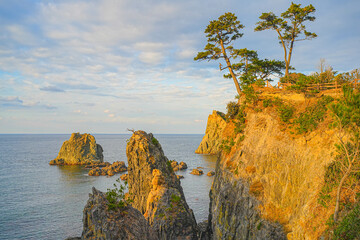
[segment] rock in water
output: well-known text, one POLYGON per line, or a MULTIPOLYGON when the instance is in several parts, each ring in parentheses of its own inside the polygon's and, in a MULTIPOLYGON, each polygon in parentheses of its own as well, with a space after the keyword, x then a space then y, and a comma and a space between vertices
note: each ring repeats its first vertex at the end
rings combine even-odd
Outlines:
POLYGON ((132 205, 144 214, 151 227, 157 234, 157 239, 197 239, 197 227, 195 218, 192 211, 187 205, 180 182, 172 170, 171 163, 164 154, 160 144, 152 135, 142 131, 136 131, 130 139, 127 145, 128 169, 128 175, 129 193, 133 198, 134 201, 132 205))
POLYGON ((82 239, 104 239, 117 239, 121 240, 136 239, 146 239, 153 240, 157 239, 151 231, 151 229, 148 223, 142 214, 136 209, 130 206, 128 206, 116 211, 108 210, 107 205, 108 202, 104 193, 97 190, 93 186, 92 194, 89 194, 89 198, 83 212, 83 225, 82 239))
POLYGON ((95 163, 103 162, 103 153, 102 155, 103 150, 100 144, 96 144, 95 138, 92 135, 88 134, 73 133, 70 138, 70 139, 64 142, 60 150, 58 155, 55 159, 50 161, 49 165, 85 165, 95 163))
POLYGON ((193 169, 191 173, 189 174, 198 175, 200 175, 198 176, 203 175, 203 171, 202 170, 197 168, 198 169, 193 169))

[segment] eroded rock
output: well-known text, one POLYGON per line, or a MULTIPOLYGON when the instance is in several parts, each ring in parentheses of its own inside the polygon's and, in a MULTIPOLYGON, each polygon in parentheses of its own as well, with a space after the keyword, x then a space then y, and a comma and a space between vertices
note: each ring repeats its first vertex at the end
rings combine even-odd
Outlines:
POLYGON ((142 131, 136 131, 130 139, 127 145, 128 169, 128 175, 129 193, 133 198, 133 206, 143 213, 152 228, 157 234, 158 239, 196 239, 197 229, 195 218, 192 211, 187 205, 180 182, 174 173, 170 162, 164 154, 160 144, 152 135, 142 131))
POLYGON ((175 172, 180 170, 184 170, 188 168, 186 163, 182 161, 179 164, 178 162, 174 160, 170 160, 171 164, 171 166, 175 172))
POLYGON ((103 162, 103 150, 100 144, 96 144, 95 138, 91 135, 86 133, 84 134, 77 133, 73 133, 70 138, 70 139, 64 142, 60 150, 58 155, 55 159, 50 161, 49 165, 85 165, 103 162))
POLYGON ((157 239, 151 229, 149 224, 141 213, 136 209, 130 206, 125 207, 116 211, 108 210, 107 205, 108 202, 104 193, 97 190, 93 187, 92 194, 89 194, 89 198, 83 212, 83 226, 82 239, 104 239, 119 239, 123 240, 134 239, 146 239, 153 240, 157 239))
POLYGON ((110 165, 110 163, 104 165, 106 166, 102 168, 100 167, 96 167, 90 170, 88 174, 90 176, 99 176, 101 175, 106 176, 104 175, 112 176, 117 173, 119 173, 127 171, 127 168, 124 162, 122 161, 117 161, 110 165))
POLYGON ((203 170, 202 170, 198 168, 194 169, 193 169, 190 174, 196 175, 200 175, 198 176, 203 175, 203 170))
POLYGON ((207 125, 205 135, 202 140, 202 141, 197 149, 196 149, 195 153, 202 154, 213 154, 211 155, 218 154, 220 151, 220 146, 222 142, 223 138, 223 130, 224 130, 226 126, 226 122, 224 118, 224 114, 214 110, 212 114, 208 117, 207 125))

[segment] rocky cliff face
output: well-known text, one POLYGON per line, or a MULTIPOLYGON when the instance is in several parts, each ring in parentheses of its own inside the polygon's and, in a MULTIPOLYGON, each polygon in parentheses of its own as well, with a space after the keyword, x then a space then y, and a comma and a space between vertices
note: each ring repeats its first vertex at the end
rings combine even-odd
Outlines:
POLYGON ((212 239, 252 239, 261 240, 265 239, 270 240, 277 240, 286 239, 286 235, 283 230, 283 228, 280 224, 272 222, 262 218, 259 208, 260 202, 253 196, 249 192, 250 186, 248 182, 242 179, 234 178, 233 173, 220 166, 220 162, 219 160, 212 188, 210 192, 210 227, 212 234, 212 239))
POLYGON ((334 146, 336 139, 334 132, 326 127, 328 123, 324 122, 324 126, 306 135, 297 135, 291 134, 285 130, 277 115, 276 111, 266 109, 262 112, 256 112, 249 110, 246 117, 245 139, 240 139, 240 136, 233 135, 234 145, 227 154, 223 152, 219 160, 210 196, 211 200, 209 223, 214 239, 318 239, 326 227, 325 223, 333 211, 332 206, 327 209, 319 207, 318 200, 319 193, 323 185, 325 168, 333 160, 334 146))
POLYGON ((136 131, 130 139, 127 145, 128 169, 129 194, 134 199, 133 206, 144 214, 151 227, 157 234, 158 239, 197 239, 197 228, 195 218, 192 211, 187 205, 180 182, 172 170, 171 163, 164 154, 160 144, 153 136, 142 131, 136 131))
POLYGON ((88 134, 73 133, 70 138, 70 139, 64 142, 60 150, 58 155, 55 159, 50 161, 49 165, 85 165, 87 164, 103 162, 103 153, 102 155, 103 150, 100 144, 96 144, 95 138, 92 135, 88 134))
POLYGON ((220 146, 222 142, 223 138, 223 132, 226 126, 226 122, 222 113, 219 112, 214 110, 212 114, 208 117, 207 125, 205 135, 202 140, 202 141, 199 146, 196 150, 195 153, 202 154, 216 154, 220 152, 220 146))
POLYGON ((105 194, 93 188, 83 212, 83 231, 81 239, 94 240, 119 239, 123 240, 134 239, 144 239, 155 240, 157 239, 143 215, 136 209, 130 206, 128 206, 120 210, 114 211, 109 211, 107 208, 107 202, 105 194))

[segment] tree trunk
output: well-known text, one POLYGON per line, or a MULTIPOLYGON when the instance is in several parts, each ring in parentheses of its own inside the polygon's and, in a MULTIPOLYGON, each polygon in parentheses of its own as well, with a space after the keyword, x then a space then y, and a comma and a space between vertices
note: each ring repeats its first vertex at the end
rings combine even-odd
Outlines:
POLYGON ((279 30, 280 29, 276 29, 276 31, 277 31, 283 47, 284 51, 284 59, 286 64, 285 77, 289 74, 289 65, 290 65, 288 61, 287 60, 287 51, 285 43, 281 34, 279 30))
POLYGON ((346 179, 349 175, 351 170, 351 165, 350 165, 342 178, 340 182, 337 190, 336 203, 334 214, 334 222, 336 222, 338 217, 339 209, 340 199, 342 186, 344 183, 346 179))
POLYGON ((234 73, 229 59, 226 54, 225 48, 224 47, 223 42, 224 41, 220 40, 220 43, 223 55, 225 60, 227 64, 227 66, 232 77, 235 85, 236 87, 237 92, 239 96, 241 95, 241 91, 238 80, 237 79, 234 73))

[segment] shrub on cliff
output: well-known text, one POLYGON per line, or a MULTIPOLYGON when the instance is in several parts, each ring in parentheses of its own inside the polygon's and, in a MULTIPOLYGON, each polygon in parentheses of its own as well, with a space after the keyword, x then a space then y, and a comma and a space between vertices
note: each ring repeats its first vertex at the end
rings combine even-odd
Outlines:
POLYGON ((230 101, 227 105, 227 112, 225 116, 226 118, 226 120, 233 119, 235 118, 239 111, 239 105, 234 101, 230 101))
POLYGON ((127 183, 125 180, 125 185, 121 184, 120 179, 120 178, 115 181, 120 185, 118 187, 115 182, 114 187, 116 188, 112 189, 108 189, 106 193, 106 198, 108 201, 108 210, 116 210, 120 209, 120 210, 125 207, 131 203, 131 200, 126 198, 125 196, 125 192, 124 192, 126 189, 127 183))

